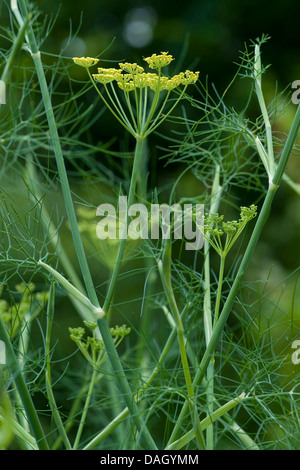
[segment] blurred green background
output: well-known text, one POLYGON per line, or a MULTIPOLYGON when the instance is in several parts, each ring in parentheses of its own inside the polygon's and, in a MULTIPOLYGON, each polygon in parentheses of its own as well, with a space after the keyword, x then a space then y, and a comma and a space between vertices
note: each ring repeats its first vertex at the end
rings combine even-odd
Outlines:
MULTIPOLYGON (((200 79, 215 85, 219 93, 223 92, 235 74, 241 53, 250 42, 267 33, 271 38, 262 48, 262 63, 271 66, 263 77, 263 86, 267 101, 272 99, 276 91, 289 90, 292 82, 300 78, 300 63, 299 59, 300 41, 298 20, 300 7, 296 0, 265 2, 256 0, 240 2, 236 0, 175 2, 154 0, 128 1, 103 1, 91 0, 84 2, 65 0, 61 2, 57 0, 39 0, 36 4, 41 12, 39 22, 52 25, 41 48, 45 62, 55 64, 56 58, 50 54, 59 54, 70 59, 74 56, 100 56, 103 65, 108 66, 114 61, 125 61, 142 63, 142 58, 155 52, 168 51, 175 57, 174 66, 182 70, 189 68, 200 71, 200 79)), ((265 229, 248 274, 249 280, 267 279, 271 270, 275 278, 274 285, 298 268, 300 259, 299 231, 300 227, 300 199, 287 185, 283 185, 274 202, 273 214, 265 229)), ((94 145, 99 141, 105 143, 116 137, 113 147, 117 151, 128 146, 123 131, 107 111, 103 120, 92 125, 92 138, 94 145)), ((241 111, 247 102, 250 84, 238 77, 225 103, 241 111)), ((177 175, 175 166, 164 168, 164 161, 158 171, 154 170, 153 186, 164 183, 166 176, 170 180, 177 175)), ((273 131, 288 132, 295 107, 291 104, 287 113, 275 122, 273 131)), ((287 171, 296 182, 300 183, 300 170, 299 157, 295 154, 290 160, 287 171)), ((183 180, 182 194, 197 195, 197 182, 189 176, 183 180)), ((92 185, 79 188, 77 178, 74 193, 88 199, 96 194, 92 185)), ((69 71, 76 87, 75 79, 85 80, 84 71, 73 65, 69 71)), ((94 90, 79 98, 89 104, 96 99, 94 90)), ((2 3, 1 14, 3 24, 9 25, 7 9, 2 3)), ((65 75, 65 82, 60 82, 62 93, 55 98, 63 99, 64 85, 68 88, 69 74, 65 75)), ((254 98, 252 111, 254 120, 260 113, 254 98)), ((162 142, 154 134, 150 139, 153 147, 162 142)), ((241 196, 245 203, 252 203, 251 195, 245 197, 245 192, 241 191, 241 196)), ((282 308, 289 314, 291 307, 287 305, 282 308)), ((152 155, 154 163, 159 165, 157 157, 152 155)), ((105 281, 105 276, 99 278, 99 285, 105 281)), ((22 60, 30 62, 24 53, 22 60)), ((162 132, 168 133, 168 123, 162 132)), ((158 155, 162 156, 162 150, 157 150, 158 155)), ((299 290, 297 286, 296 293, 299 300, 299 290)), ((72 166, 71 179, 75 172, 72 166)), ((77 84, 79 90, 83 82, 77 84)), ((291 282, 292 290, 296 282, 291 282)), ((191 89, 193 96, 197 92, 191 89)), ((60 198, 56 205, 61 205, 60 198)))
MULTIPOLYGON (((171 2, 159 0, 137 1, 111 1, 39 0, 37 4, 41 11, 40 21, 47 15, 53 26, 41 48, 46 62, 55 64, 56 58, 50 54, 60 54, 67 58, 75 56, 100 56, 104 66, 110 66, 111 61, 125 61, 142 63, 142 58, 166 50, 176 58, 174 65, 182 69, 200 70, 200 79, 214 84, 221 94, 235 75, 241 52, 249 42, 267 33, 271 38, 262 48, 262 60, 264 65, 272 64, 262 79, 267 101, 272 99, 276 90, 289 90, 292 82, 300 79, 300 67, 299 2, 294 0, 263 2, 256 0, 240 2, 236 0, 171 2), (77 37, 70 41, 75 32, 77 37)), ((274 322, 271 332, 275 339, 278 352, 287 351, 294 339, 299 339, 300 301, 299 267, 300 263, 300 198, 287 185, 283 184, 274 201, 273 212, 265 228, 246 276, 247 280, 253 282, 249 296, 249 315, 258 310, 263 316, 262 325, 274 322), (296 321, 294 332, 290 328, 291 320, 296 321)), ((144 277, 122 277, 121 287, 117 294, 118 306, 121 316, 134 313, 138 317, 144 277)), ((112 148, 119 151, 124 145, 124 132, 107 112, 103 121, 92 126, 92 138, 95 145, 99 141, 105 143, 114 137, 118 138, 112 148)), ((98 204, 96 189, 86 178, 82 188, 72 166, 70 174, 72 187, 77 198, 98 204)), ((248 98, 249 84, 238 77, 226 104, 242 110, 248 98)), ((108 271, 99 266, 96 257, 89 253, 94 278, 101 295, 105 295, 108 271)), ((274 123, 274 131, 287 133, 296 107, 290 104, 287 113, 274 123)), ((298 155, 292 155, 286 172, 300 185, 300 164, 298 155)), ((175 166, 166 168, 162 165, 154 183, 158 185, 168 177, 170 181, 177 175, 175 166)), ((191 175, 183 180, 181 188, 182 194, 196 195, 197 187, 191 175)), ((69 316, 63 315, 56 332, 64 340, 70 321, 69 316)), ((55 191, 48 194, 49 202, 60 209, 62 205, 61 193, 55 191)), ((69 253, 75 259, 68 230, 65 226, 61 236, 69 253)), ((23 196, 18 187, 5 188, 12 196, 21 205, 23 196)), ((300 368, 289 363, 282 375, 282 382, 300 368)), ((72 77, 84 80, 84 74, 74 66, 69 70, 72 77)), ((88 104, 95 99, 94 93, 90 92, 80 98, 88 104)), ((74 349, 70 341, 65 343, 61 341, 58 345, 68 352, 74 349)), ((2 5, 1 16, 3 23, 8 24, 7 10, 2 5)), ((70 305, 67 299, 61 299, 61 311, 67 311, 70 305)), ((252 204, 251 196, 242 191, 241 198, 252 204)), ((151 138, 151 146, 162 142, 154 134, 151 138)), ((252 119, 259 114, 258 108, 254 106, 252 119)), ((78 317, 74 317, 72 326, 78 325, 78 317)), ((70 79, 66 73, 66 83, 70 79)))

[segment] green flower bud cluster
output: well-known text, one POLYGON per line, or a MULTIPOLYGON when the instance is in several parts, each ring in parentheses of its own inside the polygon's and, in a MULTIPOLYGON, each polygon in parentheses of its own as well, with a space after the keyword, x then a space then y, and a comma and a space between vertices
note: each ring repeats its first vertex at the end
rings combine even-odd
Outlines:
MULTIPOLYGON (((90 364, 94 367, 98 367, 106 361, 107 355, 105 351, 105 347, 104 343, 102 339, 96 338, 95 334, 95 330, 97 327, 97 323, 90 321, 83 321, 84 325, 92 331, 92 336, 87 336, 84 327, 69 328, 70 339, 75 342, 78 348, 90 364)), ((125 337, 130 333, 131 329, 125 325, 118 326, 118 325, 110 329, 110 332, 117 347, 125 337)))
POLYGON ((224 222, 224 215, 215 214, 209 215, 204 217, 204 236, 218 253, 222 256, 227 254, 249 221, 256 217, 257 213, 257 207, 253 204, 249 207, 240 207, 240 216, 239 220, 235 220, 224 222), (221 238, 225 234, 225 241, 221 238))
MULTIPOLYGON (((16 301, 10 302, 0 298, 0 316, 5 324, 8 331, 11 337, 14 337, 19 330, 26 315, 30 313, 30 319, 32 320, 43 309, 47 302, 49 297, 49 291, 43 291, 34 293, 35 289, 35 285, 31 282, 27 284, 23 282, 16 285, 15 289, 21 298, 20 301, 16 301)), ((0 296, 2 296, 3 286, 0 286, 0 296)))

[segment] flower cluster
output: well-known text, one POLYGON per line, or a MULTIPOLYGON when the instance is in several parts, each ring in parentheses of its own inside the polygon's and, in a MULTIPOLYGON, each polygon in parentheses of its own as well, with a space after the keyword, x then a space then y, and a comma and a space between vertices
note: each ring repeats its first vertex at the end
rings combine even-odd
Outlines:
POLYGON ((196 83, 199 76, 199 72, 193 72, 189 70, 170 77, 162 74, 162 68, 167 66, 175 59, 167 52, 161 52, 161 54, 154 54, 143 59, 152 71, 148 72, 141 66, 136 63, 122 62, 119 63, 119 68, 110 68, 98 67, 97 73, 90 74, 89 67, 97 63, 99 59, 88 58, 73 58, 75 63, 86 68, 89 76, 99 95, 107 107, 121 124, 135 137, 140 136, 146 137, 164 121, 183 97, 187 86, 196 83), (182 86, 177 98, 170 108, 167 113, 164 107, 168 106, 168 100, 170 92, 182 86), (125 100, 120 100, 117 95, 116 88, 122 90, 125 95, 125 100), (99 83, 104 86, 105 94, 95 85, 99 83), (159 99, 161 92, 167 93, 163 101, 159 99), (154 93, 148 93, 149 88, 154 93))
MULTIPOLYGON (((165 90, 170 91, 181 85, 187 85, 196 83, 200 72, 192 72, 188 70, 170 78, 161 75, 160 69, 170 64, 171 61, 174 60, 172 56, 163 51, 160 55, 154 54, 150 57, 144 59, 148 64, 150 68, 158 70, 159 73, 146 73, 143 68, 136 63, 119 63, 119 69, 115 68, 108 68, 98 67, 98 73, 92 75, 95 81, 104 85, 115 81, 119 87, 126 92, 130 92, 137 88, 141 89, 147 87, 154 91, 161 91, 165 90)), ((89 57, 75 58, 74 56, 73 60, 76 64, 88 68, 97 63, 99 59, 94 59, 89 57)))
POLYGON ((256 217, 257 213, 257 206, 253 204, 249 207, 240 207, 240 216, 239 220, 235 220, 224 222, 224 216, 217 213, 205 217, 204 222, 204 236, 220 255, 226 255, 231 248, 238 237, 249 221, 256 217), (221 237, 224 235, 226 236, 225 242, 223 245, 221 237))
MULTIPOLYGON (((12 303, 0 298, 0 316, 5 324, 8 331, 11 337, 14 337, 21 327, 21 326, 26 314, 30 313, 30 318, 31 320, 40 313, 40 312, 47 303, 49 296, 49 291, 34 292, 35 290, 35 285, 31 282, 27 284, 23 282, 15 286, 17 294, 20 298, 12 303)), ((0 297, 2 293, 2 285, 0 288, 0 297)))
MULTIPOLYGON (((69 327, 70 339, 75 342, 78 348, 90 364, 94 367, 99 367, 106 360, 107 356, 105 352, 105 348, 103 340, 96 337, 95 332, 96 327, 97 329, 97 323, 89 321, 83 321, 84 325, 92 331, 92 336, 85 336, 85 330, 83 327, 79 327, 73 328, 69 327)), ((118 325, 110 329, 110 332, 117 347, 124 338, 126 336, 130 333, 131 329, 125 325, 118 326, 118 325)))

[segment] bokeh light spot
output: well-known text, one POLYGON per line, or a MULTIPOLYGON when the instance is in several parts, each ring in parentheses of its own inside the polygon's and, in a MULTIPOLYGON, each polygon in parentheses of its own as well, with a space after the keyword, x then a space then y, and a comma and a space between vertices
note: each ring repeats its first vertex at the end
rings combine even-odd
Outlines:
POLYGON ((144 47, 150 44, 153 38, 153 31, 156 24, 156 13, 154 9, 150 7, 144 7, 134 8, 129 11, 126 16, 124 23, 123 36, 126 43, 133 47, 139 48, 144 47))

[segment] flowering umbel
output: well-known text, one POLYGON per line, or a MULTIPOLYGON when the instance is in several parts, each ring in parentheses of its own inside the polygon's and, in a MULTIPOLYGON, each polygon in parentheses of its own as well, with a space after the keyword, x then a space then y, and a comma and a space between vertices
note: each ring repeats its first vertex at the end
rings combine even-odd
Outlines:
POLYGON ((195 84, 199 76, 199 72, 186 71, 170 77, 163 75, 161 69, 169 65, 175 59, 167 52, 161 52, 161 54, 154 54, 143 59, 154 72, 146 72, 143 67, 136 63, 122 62, 119 63, 119 68, 110 68, 98 67, 97 73, 90 74, 89 68, 97 63, 99 59, 94 59, 89 57, 73 58, 75 63, 86 68, 90 77, 100 96, 104 103, 127 130, 134 136, 147 136, 169 115, 183 96, 187 86, 191 84, 195 84), (178 94, 169 111, 165 110, 170 93, 178 88, 178 94), (125 97, 128 114, 121 103, 123 102, 117 98, 117 89, 123 90, 125 97), (104 86, 106 97, 99 89, 94 83, 104 86), (159 97, 162 92, 166 94, 161 104, 159 97))

